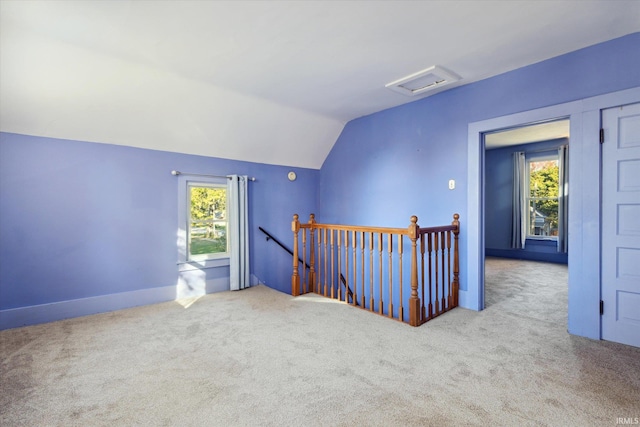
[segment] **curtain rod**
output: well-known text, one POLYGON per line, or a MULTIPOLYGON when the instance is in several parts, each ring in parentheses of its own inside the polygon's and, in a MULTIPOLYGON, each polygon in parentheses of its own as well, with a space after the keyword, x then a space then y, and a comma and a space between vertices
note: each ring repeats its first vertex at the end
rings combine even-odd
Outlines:
MULTIPOLYGON (((233 179, 229 176, 224 176, 208 174, 191 173, 187 172, 183 172, 175 170, 171 170, 171 174, 175 176, 182 175, 198 176, 205 177, 220 178, 233 179)), ((247 179, 250 181, 256 181, 256 177, 248 177, 247 179)))
POLYGON ((567 147, 570 145, 568 144, 562 144, 555 148, 542 149, 534 150, 530 150, 514 151, 514 153, 517 152, 521 152, 526 154, 531 153, 550 152, 556 151, 561 147, 567 147))

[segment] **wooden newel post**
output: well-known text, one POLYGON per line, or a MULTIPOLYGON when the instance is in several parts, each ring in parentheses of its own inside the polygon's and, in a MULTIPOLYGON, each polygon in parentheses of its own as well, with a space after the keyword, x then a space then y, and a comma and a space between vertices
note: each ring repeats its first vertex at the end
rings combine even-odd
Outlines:
POLYGON ((314 228, 315 222, 315 215, 312 213, 308 222, 311 225, 310 230, 310 268, 308 282, 309 292, 315 292, 315 237, 315 233, 316 229, 314 228))
POLYGON ((292 223, 291 227, 294 234, 293 253, 293 271, 291 281, 292 291, 291 289, 292 296, 300 296, 300 278, 298 270, 299 261, 298 248, 298 233, 300 229, 299 217, 298 214, 294 214, 292 223))
POLYGON ((456 227, 453 232, 454 236, 454 256, 453 279, 452 287, 453 297, 453 307, 458 307, 459 281, 459 257, 458 238, 460 230, 459 214, 455 213, 453 216, 454 220, 452 221, 452 225, 456 227))
POLYGON ((419 228, 417 222, 418 218, 415 215, 410 218, 411 223, 408 228, 409 236, 411 240, 411 294, 409 300, 409 324, 412 326, 420 326, 421 322, 420 315, 420 299, 418 295, 418 273, 417 250, 417 246, 418 232, 419 228))

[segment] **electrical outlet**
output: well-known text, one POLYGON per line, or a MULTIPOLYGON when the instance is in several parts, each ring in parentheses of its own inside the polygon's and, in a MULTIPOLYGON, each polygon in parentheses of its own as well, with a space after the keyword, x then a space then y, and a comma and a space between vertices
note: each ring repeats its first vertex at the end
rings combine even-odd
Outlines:
POLYGON ((451 190, 455 189, 455 180, 451 179, 452 180, 449 180, 448 184, 448 188, 451 190))

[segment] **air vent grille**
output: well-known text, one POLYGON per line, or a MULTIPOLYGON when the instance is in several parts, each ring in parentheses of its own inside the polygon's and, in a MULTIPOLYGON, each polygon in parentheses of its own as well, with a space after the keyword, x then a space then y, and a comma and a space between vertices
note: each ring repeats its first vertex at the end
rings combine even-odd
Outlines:
POLYGON ((439 66, 433 66, 385 85, 385 87, 408 96, 415 96, 426 92, 460 80, 460 76, 439 66))

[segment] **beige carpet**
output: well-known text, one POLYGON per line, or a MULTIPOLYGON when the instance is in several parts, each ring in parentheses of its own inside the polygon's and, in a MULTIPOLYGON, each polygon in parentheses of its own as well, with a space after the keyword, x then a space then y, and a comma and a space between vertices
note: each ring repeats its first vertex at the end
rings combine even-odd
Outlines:
POLYGON ((539 426, 615 426, 618 417, 640 417, 640 349, 571 336, 566 333, 566 266, 492 259, 487 262, 487 309, 481 313, 458 308, 417 329, 316 296, 291 297, 262 286, 239 292, 207 295, 186 308, 174 302, 0 332, 0 425, 49 426, 140 425, 197 426, 276 425, 295 426, 333 425, 428 426, 466 425, 539 426))

